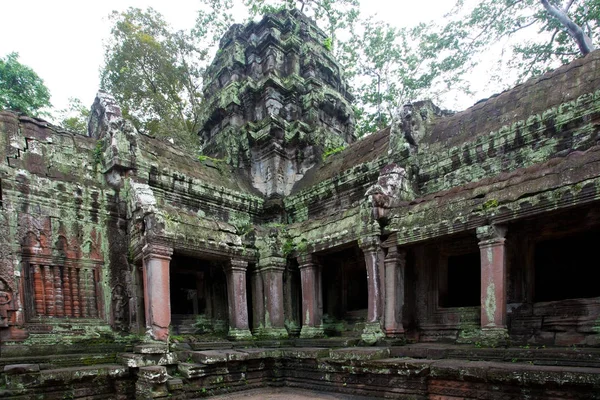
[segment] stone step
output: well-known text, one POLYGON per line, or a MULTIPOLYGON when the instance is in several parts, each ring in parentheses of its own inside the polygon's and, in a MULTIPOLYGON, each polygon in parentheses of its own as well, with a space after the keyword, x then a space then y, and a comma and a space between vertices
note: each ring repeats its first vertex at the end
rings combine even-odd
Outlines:
POLYGON ((1 357, 0 359, 0 369, 1 369, 8 365, 21 364, 39 364, 41 370, 50 369, 64 368, 82 365, 113 364, 117 361, 117 355, 114 353, 103 354, 99 353, 84 354, 81 353, 77 354, 62 354, 50 356, 1 357))
POLYGON ((129 367, 137 368, 151 366, 159 366, 175 364, 178 362, 178 354, 175 352, 168 352, 170 353, 154 354, 124 353, 119 355, 119 359, 122 365, 129 367))
POLYGON ((102 365, 84 366, 41 370, 37 364, 18 364, 4 366, 4 373, 6 380, 7 389, 18 390, 26 388, 28 389, 57 384, 67 384, 73 382, 98 379, 103 377, 111 379, 123 378, 128 376, 129 372, 128 368, 121 365, 107 364, 102 365))
POLYGON ((329 348, 344 347, 348 347, 355 346, 359 344, 360 340, 359 338, 349 337, 332 337, 334 338, 312 339, 295 339, 295 347, 324 347, 329 348))
POLYGON ((592 348, 532 348, 528 346, 503 348, 489 348, 466 345, 415 344, 391 348, 391 356, 396 357, 404 357, 434 359, 454 359, 476 361, 495 361, 515 363, 529 363, 537 365, 557 366, 562 365, 567 366, 600 368, 600 349, 592 348))

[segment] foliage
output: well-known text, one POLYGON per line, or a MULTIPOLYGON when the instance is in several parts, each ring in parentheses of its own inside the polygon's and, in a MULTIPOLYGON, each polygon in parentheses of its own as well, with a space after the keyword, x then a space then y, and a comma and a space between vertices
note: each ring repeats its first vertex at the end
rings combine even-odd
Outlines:
POLYGON ((339 35, 345 32, 350 33, 358 21, 360 4, 359 0, 251 0, 243 0, 244 5, 247 7, 251 16, 261 15, 282 8, 292 9, 297 8, 308 16, 314 19, 318 26, 326 32, 331 41, 331 47, 335 46, 339 35))
POLYGON ((40 110, 44 108, 51 107, 50 100, 50 94, 42 79, 30 68, 22 64, 18 60, 18 53, 13 52, 0 59, 0 109, 12 109, 32 116, 45 115, 48 114, 40 110))
POLYGON ((192 143, 198 131, 201 69, 197 63, 206 57, 196 46, 191 35, 181 31, 173 32, 159 13, 150 8, 144 11, 136 8, 130 8, 123 13, 113 12, 110 18, 113 24, 111 40, 106 47, 105 63, 101 73, 101 87, 114 95, 123 110, 123 115, 131 119, 138 130, 151 135, 170 137, 184 143, 192 143))
POLYGON ((322 158, 324 162, 329 156, 339 153, 345 149, 345 146, 339 146, 341 147, 331 148, 328 149, 323 153, 322 158))
POLYGON ((578 27, 582 28, 582 32, 591 39, 596 38, 600 32, 600 0, 505 0, 501 1, 483 0, 470 7, 465 4, 465 0, 458 0, 453 10, 448 16, 449 22, 441 28, 441 35, 446 38, 451 38, 458 43, 450 51, 462 59, 476 59, 498 43, 504 43, 503 53, 505 57, 498 60, 498 72, 496 78, 502 82, 507 72, 501 70, 501 65, 506 64, 511 72, 513 70, 519 81, 541 74, 562 64, 566 64, 583 53, 571 31, 567 29, 566 20, 560 20, 550 12, 548 7, 554 7, 578 27), (523 32, 530 32, 525 37, 523 32))
POLYGON ((58 118, 57 118, 59 125, 67 130, 81 134, 87 135, 88 120, 90 112, 89 108, 85 107, 80 99, 76 98, 69 98, 69 105, 64 109, 58 111, 58 118))
POLYGON ((562 7, 557 0, 458 0, 442 25, 423 23, 412 27, 398 28, 374 19, 361 17, 359 0, 201 0, 195 27, 190 33, 172 32, 159 14, 152 10, 130 9, 123 13, 113 13, 113 40, 107 48, 106 61, 102 76, 103 86, 115 95, 124 108, 124 114, 134 119, 137 128, 152 134, 194 137, 198 129, 201 73, 223 36, 234 22, 242 22, 238 16, 243 15, 255 18, 265 13, 296 8, 315 20, 328 37, 322 44, 340 63, 355 96, 355 113, 358 137, 390 125, 392 115, 397 108, 409 102, 426 98, 437 98, 450 90, 468 92, 467 74, 480 62, 483 54, 498 42, 508 43, 504 58, 498 59, 498 66, 508 64, 514 75, 498 69, 496 73, 499 82, 513 84, 513 78, 525 79, 572 60, 580 51, 573 37, 573 30, 565 29, 566 25, 549 12, 549 6, 556 6, 591 38, 597 37, 600 15, 600 0, 564 0, 562 7), (519 36, 524 29, 537 30, 538 34, 525 40, 519 36))

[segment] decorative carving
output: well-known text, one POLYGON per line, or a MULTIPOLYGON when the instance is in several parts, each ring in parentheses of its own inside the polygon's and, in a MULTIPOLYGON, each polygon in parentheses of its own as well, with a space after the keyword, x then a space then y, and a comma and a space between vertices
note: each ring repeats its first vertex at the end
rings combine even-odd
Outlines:
POLYGON ((9 318, 8 311, 12 309, 12 305, 13 295, 12 291, 7 283, 2 279, 0 279, 0 328, 7 327, 9 326, 9 318))
POLYGON ((30 262, 27 270, 31 284, 25 289, 28 296, 33 297, 34 310, 29 310, 29 314, 33 317, 41 317, 96 318, 100 317, 97 288, 99 277, 98 267, 79 267, 70 265, 64 266, 35 264, 30 262))
POLYGON ((481 242, 492 241, 503 241, 505 237, 507 230, 505 226, 495 225, 487 225, 485 226, 477 227, 476 232, 478 238, 481 242))
POLYGON ((111 300, 112 298, 113 321, 115 329, 126 330, 127 328, 127 313, 128 309, 129 297, 126 288, 120 284, 113 286, 111 300))
POLYGON ((381 171, 377 183, 373 185, 367 190, 365 194, 373 208, 373 217, 377 220, 385 219, 388 214, 388 210, 398 205, 401 201, 411 197, 412 194, 405 169, 393 163, 387 165, 381 171))

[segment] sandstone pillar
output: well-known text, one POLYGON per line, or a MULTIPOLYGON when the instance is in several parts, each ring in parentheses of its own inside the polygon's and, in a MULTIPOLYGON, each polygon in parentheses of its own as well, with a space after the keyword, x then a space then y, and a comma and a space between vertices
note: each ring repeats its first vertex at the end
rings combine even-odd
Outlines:
POLYGON ((404 304, 405 267, 406 263, 406 251, 400 250, 395 246, 389 248, 384 262, 385 266, 385 289, 386 296, 385 300, 384 331, 386 335, 392 337, 404 335, 404 329, 402 321, 402 316, 404 304))
POLYGON ((263 335, 275 338, 287 338, 287 332, 285 328, 283 289, 283 276, 286 260, 278 257, 270 257, 259 264, 259 266, 262 278, 264 294, 265 314, 265 321, 263 335))
POLYGON ((300 336, 302 338, 311 338, 320 337, 324 336, 322 322, 322 303, 321 272, 321 267, 315 260, 313 255, 309 254, 298 257, 299 266, 301 277, 302 305, 302 326, 300 336))
POLYGON ((383 313, 383 307, 384 302, 382 297, 383 293, 379 264, 379 254, 380 246, 378 237, 367 237, 360 240, 359 244, 364 254, 367 273, 368 289, 368 313, 364 331, 361 336, 364 342, 370 344, 374 344, 384 336, 381 325, 383 313))
POLYGON ((143 270, 144 296, 146 323, 147 332, 153 339, 166 342, 168 338, 171 319, 170 294, 169 271, 171 256, 173 252, 172 248, 154 244, 146 244, 143 249, 143 270))
POLYGON ((260 271, 254 270, 251 275, 252 297, 252 311, 253 328, 252 333, 256 335, 261 335, 264 329, 265 319, 265 308, 264 299, 263 278, 260 271))
POLYGON ((477 236, 480 241, 479 244, 481 256, 481 323, 482 333, 492 337, 503 338, 507 335, 506 324, 506 261, 505 239, 506 229, 502 226, 490 225, 477 228, 477 236))
POLYGON ((252 338, 249 330, 247 301, 246 284, 246 273, 248 264, 245 260, 232 259, 229 264, 225 269, 227 280, 228 308, 229 310, 229 331, 228 335, 231 339, 240 340, 252 338))

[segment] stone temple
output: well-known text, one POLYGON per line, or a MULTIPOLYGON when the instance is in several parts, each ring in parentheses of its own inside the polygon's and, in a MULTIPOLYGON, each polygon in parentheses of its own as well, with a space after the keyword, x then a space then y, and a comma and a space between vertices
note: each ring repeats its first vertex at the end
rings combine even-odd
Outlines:
POLYGON ((204 93, 206 99, 201 131, 202 155, 136 132, 107 93, 99 93, 93 106, 88 136, 73 134, 42 121, 7 111, 0 112, 0 397, 4 399, 190 399, 242 390, 280 386, 350 395, 413 399, 600 399, 600 288, 596 247, 600 241, 600 52, 596 52, 457 113, 447 113, 426 101, 404 106, 390 127, 356 141, 350 91, 325 43, 326 35, 301 13, 284 11, 245 26, 233 26, 221 41, 221 48, 206 75, 204 93))

